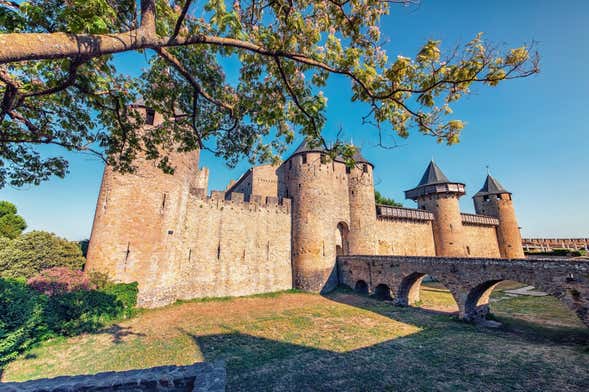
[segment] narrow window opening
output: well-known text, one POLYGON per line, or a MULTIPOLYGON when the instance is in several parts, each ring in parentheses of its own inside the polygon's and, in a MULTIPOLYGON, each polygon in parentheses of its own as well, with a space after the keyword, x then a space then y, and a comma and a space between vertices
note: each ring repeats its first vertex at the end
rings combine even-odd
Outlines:
POLYGON ((324 257, 325 255, 325 244, 323 240, 322 245, 322 253, 324 257))
POLYGON ((367 173, 368 171, 367 164, 363 164, 362 168, 363 172, 363 173, 367 173))
POLYGON ((268 242, 267 240, 266 253, 266 260, 269 260, 270 246, 269 240, 268 242))
POLYGON ((293 168, 292 167, 292 160, 289 160, 289 169, 293 168))
POLYGON ((163 193, 163 197, 161 206, 162 210, 165 209, 167 198, 167 193, 163 193))
POLYGON ((320 163, 322 164, 326 164, 327 162, 327 157, 323 154, 321 154, 320 157, 320 163))
POLYGON ((155 124, 154 123, 155 117, 155 110, 150 108, 147 108, 146 111, 146 124, 151 125, 155 124))
POLYGON ((217 250, 217 259, 220 259, 221 251, 221 247, 219 243, 217 250))
POLYGON ((192 251, 190 247, 189 249, 188 256, 188 260, 190 263, 191 259, 192 251))
POLYGON ((485 195, 484 197, 484 201, 489 201, 490 199, 488 195, 485 195))
POLYGON ((351 168, 348 166, 346 166, 346 174, 350 174, 351 172, 351 168))
POLYGON ((130 242, 128 242, 126 251, 124 261, 124 269, 125 273, 127 269, 127 262, 129 257, 130 251, 130 242))
POLYGON ((470 255, 471 253, 470 247, 468 246, 466 246, 467 254, 470 255))
POLYGON ((302 163, 305 164, 307 163, 307 156, 306 154, 302 154, 302 163))

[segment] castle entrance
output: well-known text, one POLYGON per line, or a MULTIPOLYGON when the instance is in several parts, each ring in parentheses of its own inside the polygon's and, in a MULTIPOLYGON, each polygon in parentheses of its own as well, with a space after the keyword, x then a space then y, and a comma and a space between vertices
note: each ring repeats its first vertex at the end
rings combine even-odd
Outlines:
POLYGON ((347 225, 344 221, 337 224, 336 235, 336 255, 345 255, 349 254, 348 237, 349 230, 347 225))

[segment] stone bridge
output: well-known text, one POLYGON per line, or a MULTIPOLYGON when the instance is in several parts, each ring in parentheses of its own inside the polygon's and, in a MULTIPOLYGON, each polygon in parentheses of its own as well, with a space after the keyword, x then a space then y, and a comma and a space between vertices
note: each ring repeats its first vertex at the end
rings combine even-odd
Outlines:
POLYGON ((566 259, 519 259, 515 260, 501 259, 398 256, 374 256, 349 255, 337 257, 337 270, 339 282, 363 293, 372 293, 382 298, 393 299, 396 305, 409 306, 419 301, 419 288, 424 277, 428 275, 442 283, 452 294, 459 308, 459 318, 468 321, 477 321, 485 318, 489 311, 489 297, 496 285, 505 280, 511 280, 530 285, 559 299, 581 319, 585 325, 589 327, 589 262, 566 259))

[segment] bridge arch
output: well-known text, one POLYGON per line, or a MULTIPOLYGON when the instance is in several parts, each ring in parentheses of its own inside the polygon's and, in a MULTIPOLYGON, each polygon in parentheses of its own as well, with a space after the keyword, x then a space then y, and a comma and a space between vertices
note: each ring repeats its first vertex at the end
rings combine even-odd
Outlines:
POLYGON ((445 279, 439 279, 435 274, 423 272, 413 272, 403 277, 400 282, 396 290, 395 301, 395 305, 406 306, 412 306, 420 301, 420 291, 424 278, 429 275, 431 277, 442 284, 451 294, 458 307, 461 296, 460 292, 454 283, 445 279))
POLYGON ((374 290, 374 294, 377 299, 384 300, 392 300, 391 290, 389 286, 389 285, 382 283, 376 286, 374 290))
MULTIPOLYGON (((482 282, 470 289, 466 297, 462 311, 461 318, 467 321, 475 322, 485 319, 490 311, 489 303, 490 297, 495 288, 502 282, 515 279, 503 278, 505 279, 493 279, 482 282)), ((579 292, 572 288, 563 287, 560 285, 553 286, 531 279, 520 279, 518 278, 514 281, 532 286, 536 289, 556 298, 570 310, 576 314, 584 324, 589 326, 589 312, 586 306, 584 306, 579 292)))
POLYGON ((369 292, 368 284, 363 280, 358 280, 355 285, 354 288, 355 291, 360 294, 367 295, 369 292))

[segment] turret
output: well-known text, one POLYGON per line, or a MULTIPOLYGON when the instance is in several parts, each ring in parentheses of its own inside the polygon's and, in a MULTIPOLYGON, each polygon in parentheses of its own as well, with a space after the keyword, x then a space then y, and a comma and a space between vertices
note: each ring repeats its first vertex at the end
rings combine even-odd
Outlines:
POLYGON ((464 184, 450 181, 432 160, 428 166, 419 184, 414 188, 405 192, 406 198, 416 201, 419 209, 423 209, 432 212, 434 216, 433 227, 434 240, 437 256, 458 257, 467 257, 467 252, 463 242, 464 233, 459 205, 459 198, 466 193, 464 184))
POLYGON ((349 194, 346 167, 344 163, 331 160, 322 147, 312 148, 304 141, 287 160, 278 169, 280 197, 288 197, 292 199, 292 258, 294 287, 311 292, 326 292, 337 286, 337 277, 335 269, 336 256, 338 252, 345 252, 349 241, 347 237, 350 225, 348 194, 349 194))
MULTIPOLYGON (((199 151, 184 153, 169 153, 170 163, 175 169, 174 175, 166 174, 156 166, 155 161, 139 156, 134 163, 137 167, 136 172, 128 174, 122 174, 113 170, 109 165, 105 167, 97 204, 88 252, 87 270, 107 273, 113 280, 130 282, 141 281, 156 286, 171 273, 166 268, 173 268, 170 264, 172 250, 170 243, 181 230, 181 220, 185 215, 186 203, 191 187, 206 185, 206 171, 198 172, 199 151)), ((159 125, 162 121, 161 116, 141 103, 137 103, 133 107, 145 117, 146 128, 159 125)))
POLYGON ((521 236, 516 217, 513 205, 511 192, 507 191, 497 180, 490 175, 487 175, 484 185, 473 197, 476 213, 496 217, 499 221, 499 225, 497 228, 497 236, 501 257, 511 259, 524 258, 521 236))
POLYGON ((347 250, 349 254, 372 255, 376 254, 376 235, 375 231, 376 223, 376 211, 373 176, 373 165, 362 156, 358 149, 353 158, 355 162, 354 167, 345 169, 348 174, 350 216, 349 246, 347 250))

